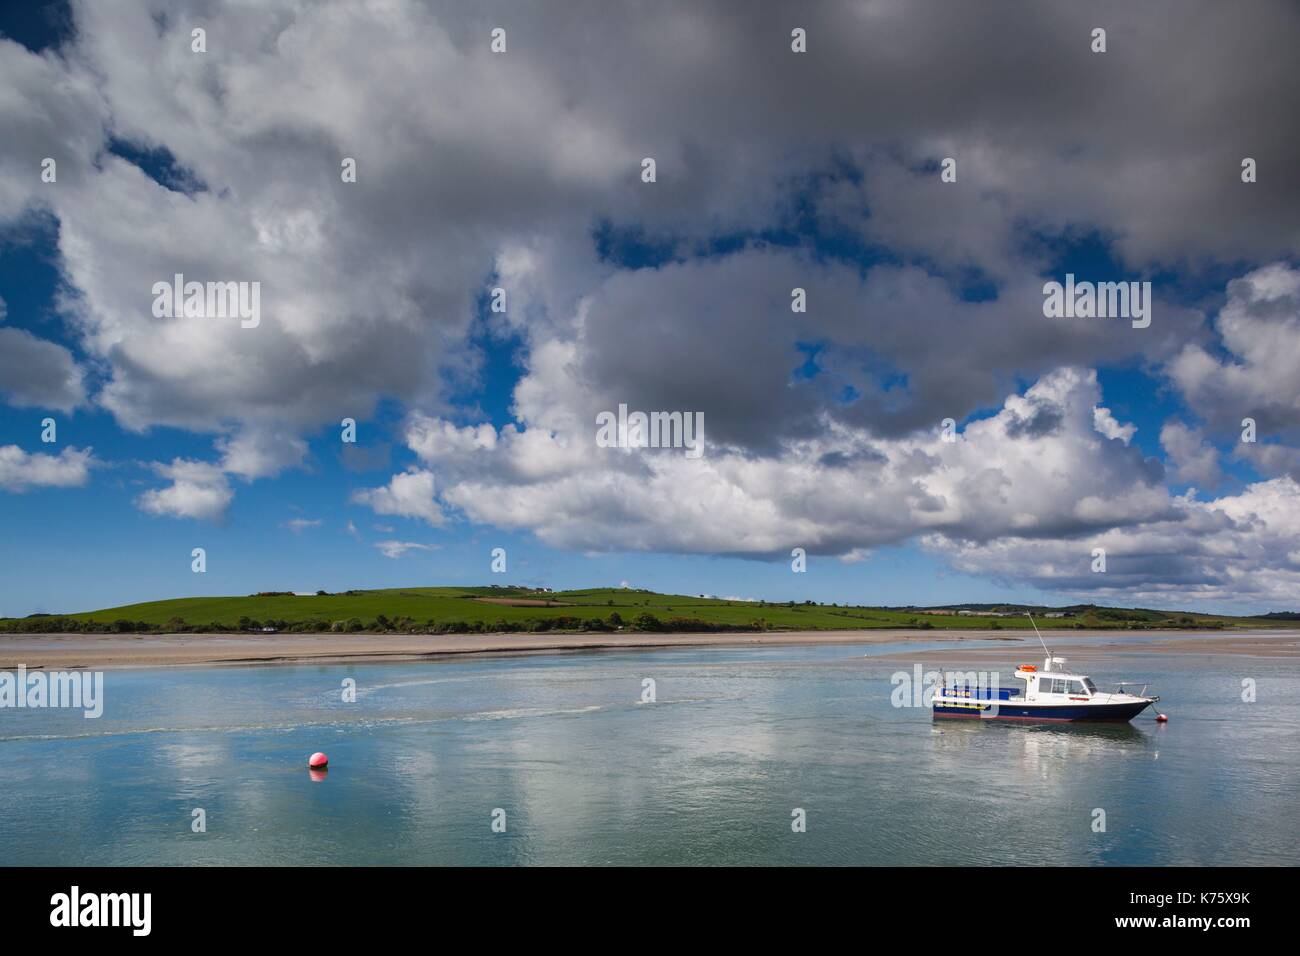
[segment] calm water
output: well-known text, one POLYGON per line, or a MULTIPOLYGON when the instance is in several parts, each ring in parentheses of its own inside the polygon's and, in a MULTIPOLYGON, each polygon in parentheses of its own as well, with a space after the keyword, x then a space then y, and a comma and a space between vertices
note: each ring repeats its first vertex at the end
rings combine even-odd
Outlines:
POLYGON ((440 663, 107 671, 105 714, 96 721, 68 711, 0 711, 0 864, 77 865, 152 864, 1297 864, 1300 817, 1300 662, 1142 656, 1088 668, 1099 683, 1133 675, 1150 680, 1172 722, 1162 727, 1145 715, 1130 726, 1095 728, 932 720, 927 711, 891 707, 889 674, 911 665, 868 658, 891 648, 844 647, 713 649, 476 659, 440 663), (329 753, 332 768, 323 781, 313 781, 304 763, 315 749, 329 753), (1242 677, 1257 679, 1258 703, 1240 702, 1242 677), (658 703, 639 703, 645 677, 656 680, 658 703), (807 833, 791 832, 791 810, 807 811, 807 833), (206 810, 207 833, 191 833, 191 811, 206 810), (343 703, 341 681, 356 678, 357 702, 343 703), (1093 808, 1105 809, 1107 833, 1092 832, 1093 808), (506 833, 490 830, 494 807, 506 811, 506 833))

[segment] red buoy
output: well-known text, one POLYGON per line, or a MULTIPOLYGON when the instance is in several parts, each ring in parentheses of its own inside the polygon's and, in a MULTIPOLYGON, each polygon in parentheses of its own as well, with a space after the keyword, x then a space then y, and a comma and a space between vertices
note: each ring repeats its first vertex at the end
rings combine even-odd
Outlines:
POLYGON ((309 759, 309 767, 313 769, 325 769, 328 764, 328 758, 323 752, 316 752, 311 755, 309 759))
POLYGON ((1155 718, 1157 722, 1163 723, 1168 721, 1168 716, 1162 713, 1158 713, 1155 718))

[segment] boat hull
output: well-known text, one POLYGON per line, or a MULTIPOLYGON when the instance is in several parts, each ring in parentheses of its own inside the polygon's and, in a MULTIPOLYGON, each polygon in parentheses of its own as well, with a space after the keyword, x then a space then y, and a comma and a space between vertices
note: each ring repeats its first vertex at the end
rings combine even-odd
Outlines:
POLYGON ((1128 722, 1152 704, 1151 700, 1142 700, 1130 703, 1079 705, 1032 704, 999 702, 995 713, 989 713, 992 704, 982 702, 966 701, 950 703, 935 701, 933 709, 933 717, 1055 722, 1128 722))

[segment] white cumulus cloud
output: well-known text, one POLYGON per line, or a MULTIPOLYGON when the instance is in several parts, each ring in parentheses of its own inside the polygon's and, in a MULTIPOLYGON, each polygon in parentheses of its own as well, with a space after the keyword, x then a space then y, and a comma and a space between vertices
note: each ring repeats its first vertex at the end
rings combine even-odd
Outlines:
POLYGON ((208 463, 177 458, 169 464, 156 463, 153 467, 157 473, 172 482, 167 487, 147 491, 137 498, 137 505, 146 512, 154 515, 218 521, 223 516, 234 494, 222 469, 208 463))
POLYGON ((379 514, 421 519, 434 526, 444 525, 445 518, 434 497, 435 483, 433 472, 423 470, 414 470, 394 475, 386 486, 354 492, 353 499, 355 503, 367 505, 379 514))
POLYGON ((89 479, 90 470, 94 463, 91 449, 64 448, 59 454, 37 453, 28 453, 16 445, 0 446, 0 488, 7 491, 20 492, 39 487, 79 487, 85 485, 89 479))

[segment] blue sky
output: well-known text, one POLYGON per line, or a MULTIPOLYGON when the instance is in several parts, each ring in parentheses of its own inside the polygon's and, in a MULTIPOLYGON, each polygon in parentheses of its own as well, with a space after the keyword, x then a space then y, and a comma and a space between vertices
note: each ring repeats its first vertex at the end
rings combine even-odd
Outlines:
MULTIPOLYGON (((1175 109, 1136 94, 1148 69, 1186 52, 1144 34, 1143 13, 1115 8, 1112 35, 1151 44, 1137 56, 1120 44, 1090 99, 1044 66, 1040 84, 1010 81, 946 39, 953 25, 893 38, 986 88, 957 116, 912 89, 907 62, 890 59, 901 93, 849 99, 818 70, 856 70, 837 11, 810 13, 813 61, 799 61, 744 13, 680 9, 680 24, 748 80, 691 86, 709 72, 664 24, 630 12, 600 21, 601 49, 580 48, 533 12, 396 4, 406 21, 368 21, 359 11, 188 5, 111 20, 89 3, 6 11, 0 27, 0 74, 14 92, 0 172, 0 529, 0 616, 76 610, 182 595, 504 582, 563 588, 622 584, 678 593, 895 605, 1009 601, 1118 604, 1232 611, 1291 609, 1300 572, 1296 493, 1300 347, 1293 342, 1300 286, 1291 183, 1240 183, 1236 156, 1256 151, 1276 171, 1296 145, 1271 119, 1274 76, 1185 75, 1188 102, 1175 109), (261 282, 265 317, 257 330, 150 316, 151 284, 173 275, 261 282), (703 413, 709 452, 693 467, 676 451, 596 448, 593 413, 618 406, 703 413), (1052 320, 1041 314, 1041 284, 1072 272, 1082 281, 1152 282, 1156 320, 1144 331, 1121 320, 1052 320), (1264 104, 1201 136, 1179 114, 1254 95, 1264 104), (476 41, 489 17, 509 17, 515 46, 496 59, 476 41), (433 83, 429 104, 397 102, 383 91, 433 83), (358 155, 359 182, 339 181, 339 157, 358 155), (628 64, 640 82, 588 83, 628 64), (941 184, 939 158, 958 156, 958 182, 941 184), (950 452, 937 436, 950 415, 962 438, 950 452), (791 314, 789 289, 807 287, 809 313, 791 314), (640 158, 658 156, 659 181, 640 181, 640 158), (356 446, 339 442, 341 417, 358 420, 356 446), (1239 421, 1258 418, 1259 442, 1242 444, 1239 421), (206 24, 209 49, 191 52, 191 26, 206 24), (790 571, 792 547, 809 550, 808 573, 790 571), (508 550, 508 574, 489 571, 495 547, 508 550), (1105 575, 1088 569, 1097 546, 1112 558, 1105 575), (58 182, 39 180, 47 156, 58 156, 58 182), (190 572, 192 548, 207 550, 207 573, 190 572), (865 133, 845 110, 875 109, 865 133), (489 310, 493 287, 506 290, 506 313, 489 310), (57 420, 57 443, 40 441, 44 418, 57 420), (286 39, 276 48, 252 39, 274 28, 286 39)), ((1036 26, 1007 25, 1009 45, 1061 50, 1061 71, 1090 76, 1096 62, 1075 52, 1078 16, 1056 8, 1036 26)))

